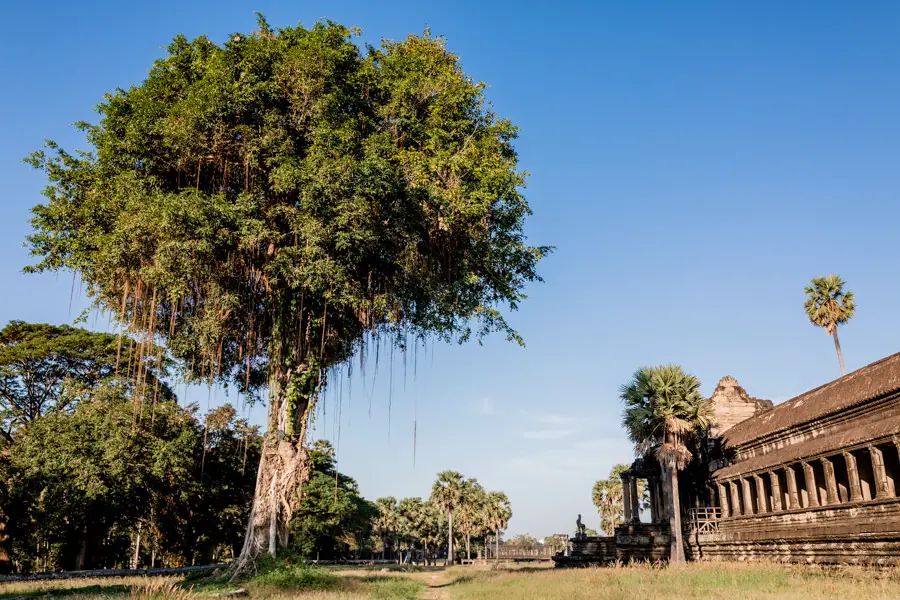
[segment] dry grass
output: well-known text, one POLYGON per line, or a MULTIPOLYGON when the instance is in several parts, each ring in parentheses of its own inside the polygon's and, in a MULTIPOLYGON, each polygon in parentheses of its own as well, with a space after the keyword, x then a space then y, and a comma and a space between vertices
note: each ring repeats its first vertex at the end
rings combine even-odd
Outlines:
MULTIPOLYGON (((87 578, 22 582, 0 583, 0 599, 23 597, 63 596, 71 600, 104 597, 127 597, 131 594, 144 594, 129 596, 133 598, 152 598, 154 593, 161 594, 168 590, 171 594, 181 581, 182 577, 123 577, 121 578, 87 578)), ((167 595, 166 598, 175 598, 175 595, 167 595)))
MULTIPOLYGON (((334 569, 280 573, 243 584, 252 599, 281 600, 297 599, 312 600, 463 600, 489 598, 515 600, 604 600, 637 598, 643 600, 706 599, 774 599, 797 600, 811 598, 816 600, 865 598, 869 600, 900 598, 900 569, 828 568, 752 563, 695 563, 671 568, 648 566, 562 570, 529 566, 488 567, 476 566, 424 570, 334 569)), ((74 600, 93 598, 118 598, 138 600, 173 598, 182 600, 207 599, 234 587, 222 582, 198 582, 192 590, 177 577, 133 577, 1 584, 0 598, 62 596, 74 600)))
POLYGON ((582 600, 640 599, 645 600, 700 599, 776 599, 795 600, 814 598, 818 600, 864 598, 868 600, 893 599, 900 597, 900 569, 865 569, 856 567, 828 568, 752 563, 694 563, 671 568, 644 566, 566 570, 538 569, 486 569, 466 571, 455 570, 448 574, 450 597, 462 600, 478 598, 500 598, 512 600, 582 600))

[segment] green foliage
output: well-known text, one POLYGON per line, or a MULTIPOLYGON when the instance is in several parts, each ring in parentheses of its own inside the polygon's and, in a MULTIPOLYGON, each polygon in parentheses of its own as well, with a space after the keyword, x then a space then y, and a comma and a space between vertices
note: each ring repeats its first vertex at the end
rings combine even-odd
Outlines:
POLYGON ((508 545, 526 548, 534 548, 538 543, 537 539, 529 534, 524 533, 513 536, 506 541, 507 546, 508 545))
POLYGON ((327 441, 321 440, 314 443, 310 451, 312 462, 312 470, 309 481, 304 488, 303 498, 292 522, 292 547, 304 558, 336 559, 344 557, 352 550, 358 550, 365 547, 377 517, 377 508, 370 502, 361 497, 355 480, 337 471, 334 460, 334 450, 327 441))
MULTIPOLYGON (((133 403, 116 388, 98 388, 88 401, 79 402, 70 413, 56 411, 30 423, 27 432, 17 437, 2 465, 6 487, 2 505, 6 514, 13 558, 20 570, 51 570, 61 568, 125 566, 133 550, 134 534, 141 528, 143 561, 155 554, 158 564, 178 565, 211 559, 225 547, 230 553, 239 543, 254 484, 253 470, 242 476, 240 445, 231 425, 225 425, 209 443, 205 473, 201 474, 202 428, 193 411, 168 400, 143 408, 135 423, 133 403)), ((254 468, 260 453, 254 448, 249 457, 254 468)))
MULTIPOLYGON (((46 202, 34 208, 31 250, 40 259, 29 271, 69 269, 80 273, 92 298, 135 331, 161 336, 189 376, 235 383, 248 392, 269 384, 277 413, 289 388, 306 397, 319 388, 319 372, 352 356, 368 333, 389 335, 402 346, 409 335, 463 340, 495 331, 522 342, 499 311, 522 301, 524 284, 537 279, 536 264, 549 248, 527 246, 522 229, 530 208, 521 193, 524 181, 513 145, 518 128, 489 109, 483 86, 468 78, 440 38, 413 36, 361 52, 348 28, 331 22, 273 30, 262 19, 257 33, 232 35, 222 47, 205 38, 176 37, 142 84, 108 94, 99 106, 100 123, 81 125, 92 151, 72 154, 51 143, 27 161, 47 174, 46 202)), ((290 436, 305 410, 289 401, 288 418, 277 427, 290 436)))
POLYGON ((700 381, 677 365, 666 365, 638 369, 629 383, 621 387, 620 396, 625 405, 623 423, 639 454, 654 456, 666 465, 683 469, 692 458, 691 448, 695 446, 699 434, 710 426, 713 415, 712 407, 708 399, 703 398, 700 393, 700 381))
POLYGON ((259 585, 288 589, 307 590, 326 590, 334 588, 338 585, 339 581, 337 577, 324 568, 283 559, 276 561, 267 556, 260 559, 259 572, 256 576, 252 578, 252 582, 259 585))
MULTIPOLYGON (((16 430, 47 414, 71 410, 81 399, 90 395, 98 386, 119 384, 123 378, 116 379, 116 370, 123 345, 126 355, 132 351, 133 341, 109 334, 94 332, 64 325, 58 326, 12 321, 0 331, 0 431, 10 442, 16 430)), ((172 397, 171 390, 156 378, 163 375, 165 364, 154 360, 141 367, 145 379, 139 391, 155 399, 172 397)))
POLYGON ((487 521, 497 533, 507 527, 509 521, 512 517, 511 505, 507 496, 502 492, 490 492, 487 497, 485 507, 487 521))
POLYGON ((627 465, 617 464, 611 469, 608 480, 598 480, 594 485, 592 492, 592 501, 597 508, 601 519, 601 529, 605 535, 612 535, 616 525, 622 522, 624 518, 624 494, 621 474, 628 469, 627 465))
POLYGON ((825 328, 829 335, 833 335, 839 325, 846 323, 855 313, 854 295, 852 291, 844 291, 845 281, 837 275, 833 274, 823 277, 813 278, 804 291, 807 296, 804 306, 807 315, 811 323, 816 326, 825 328))

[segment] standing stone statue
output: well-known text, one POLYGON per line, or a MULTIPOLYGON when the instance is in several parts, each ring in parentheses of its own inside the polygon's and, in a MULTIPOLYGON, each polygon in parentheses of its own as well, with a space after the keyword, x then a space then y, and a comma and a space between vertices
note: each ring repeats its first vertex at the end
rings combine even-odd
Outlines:
POLYGON ((581 514, 578 514, 578 517, 576 521, 576 538, 582 538, 586 537, 586 526, 582 522, 581 514))

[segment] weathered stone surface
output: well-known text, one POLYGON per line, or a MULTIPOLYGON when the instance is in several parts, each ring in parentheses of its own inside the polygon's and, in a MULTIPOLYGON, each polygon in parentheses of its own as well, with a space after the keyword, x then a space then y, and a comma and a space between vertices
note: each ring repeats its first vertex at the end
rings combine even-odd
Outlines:
POLYGON ((613 536, 585 536, 571 540, 572 550, 568 556, 556 555, 553 559, 557 567, 579 567, 594 566, 611 563, 617 560, 616 542, 613 536))
POLYGON ((644 523, 636 524, 632 523, 616 527, 615 532, 616 549, 618 560, 624 562, 631 562, 635 561, 652 562, 668 561, 671 545, 670 531, 668 525, 659 523, 651 524, 644 523))
POLYGON ((762 400, 750 397, 744 389, 740 386, 735 378, 727 376, 722 378, 710 399, 715 413, 715 424, 711 432, 713 436, 719 436, 730 429, 735 425, 773 408, 773 403, 768 400, 762 400))

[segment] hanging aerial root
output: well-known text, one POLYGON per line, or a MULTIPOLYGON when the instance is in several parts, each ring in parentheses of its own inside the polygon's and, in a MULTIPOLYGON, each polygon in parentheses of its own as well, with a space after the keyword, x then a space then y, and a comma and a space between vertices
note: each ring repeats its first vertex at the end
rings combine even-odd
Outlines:
POLYGON ((301 441, 293 442, 268 438, 263 442, 263 449, 250 518, 244 546, 233 568, 232 581, 255 574, 257 558, 264 552, 273 552, 279 546, 287 545, 291 517, 299 506, 302 497, 301 490, 309 478, 311 463, 310 454, 301 441))

